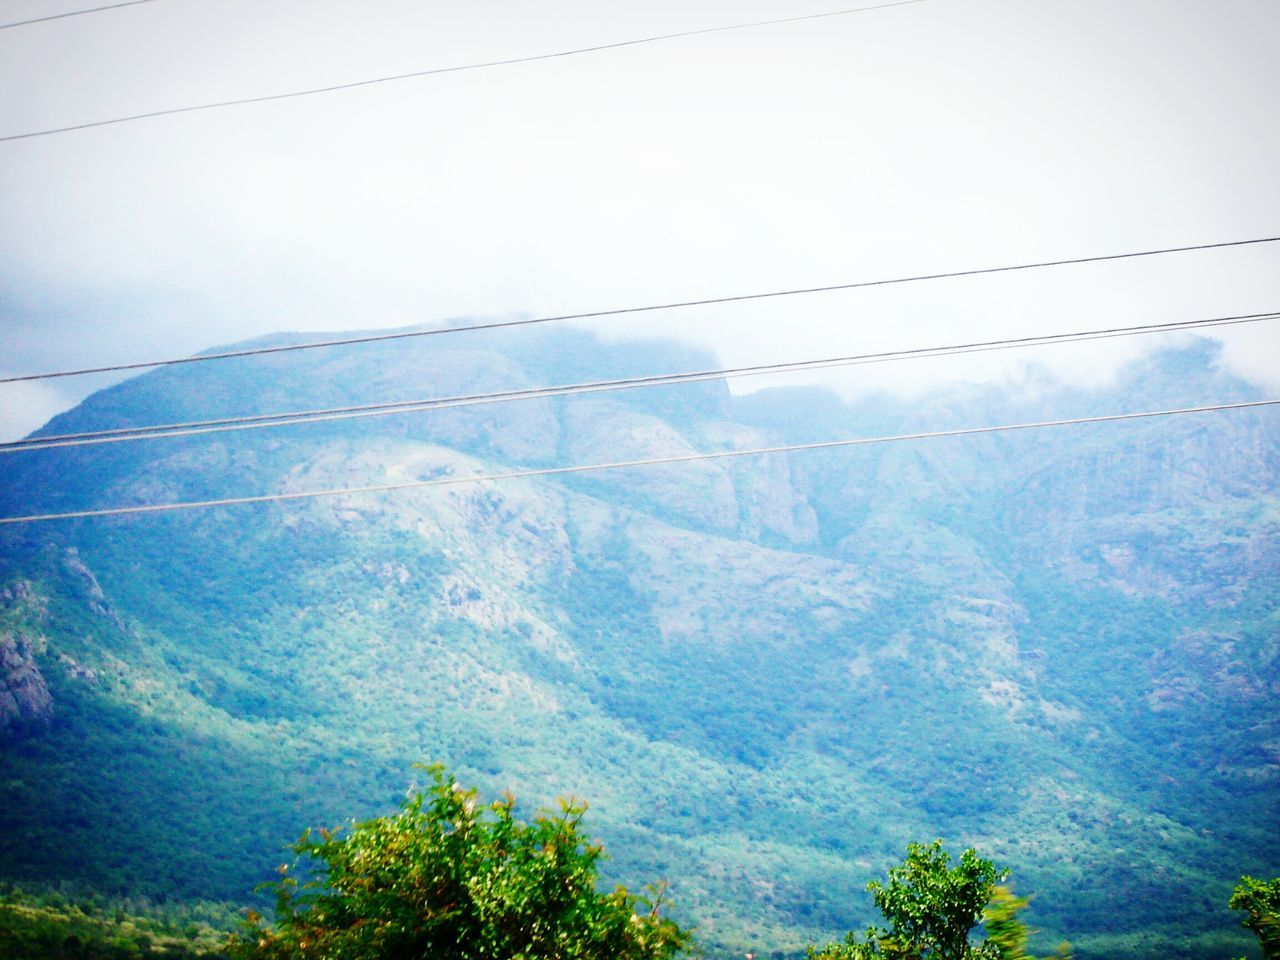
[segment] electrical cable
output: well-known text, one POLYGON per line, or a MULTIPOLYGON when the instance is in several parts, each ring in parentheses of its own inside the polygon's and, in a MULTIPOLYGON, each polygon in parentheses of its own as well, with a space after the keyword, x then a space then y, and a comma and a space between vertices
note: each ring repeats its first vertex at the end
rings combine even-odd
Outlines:
POLYGON ((105 11, 152 2, 155 0, 126 0, 126 2, 120 2, 91 8, 76 10, 59 14, 49 15, 20 21, 5 23, 0 23, 0 29, 8 29, 105 11))
POLYGON ((197 355, 5 377, 0 378, 0 384, 159 367, 323 348, 393 341, 466 332, 520 327, 554 322, 602 318, 622 315, 877 287, 1066 266, 1280 242, 1280 236, 1154 249, 1132 252, 962 270, 885 279, 717 297, 595 311, 381 334, 254 348, 197 355))
POLYGON ((626 40, 548 53, 446 67, 441 67, 282 93, 226 100, 159 110, 0 137, 0 142, 21 140, 172 115, 232 107, 316 95, 429 76, 535 62, 714 33, 740 30, 848 15, 919 3, 926 0, 896 0, 892 2, 805 15, 732 24, 626 40))
POLYGON ((1034 422, 997 425, 787 445, 741 450, 727 450, 584 465, 511 471, 460 477, 455 476, 397 483, 160 504, 153 504, 0 518, 0 525, 188 510, 225 506, 303 500, 323 497, 388 492, 473 483, 555 476, 629 468, 817 450, 1025 430, 1265 407, 1280 404, 1280 399, 1264 400, 1034 422))
POLYGON ((1280 312, 1254 314, 1053 334, 934 347, 926 347, 820 359, 654 375, 484 393, 216 419, 41 436, 0 443, 0 454, 150 439, 169 438, 399 414, 492 403, 766 375, 836 367, 1021 348, 1261 322, 1280 318, 1280 312))

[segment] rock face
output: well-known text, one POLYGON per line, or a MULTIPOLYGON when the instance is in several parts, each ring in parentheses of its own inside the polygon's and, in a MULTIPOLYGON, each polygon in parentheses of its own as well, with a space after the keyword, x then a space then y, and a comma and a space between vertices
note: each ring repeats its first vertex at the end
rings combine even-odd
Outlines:
POLYGON ((0 635, 0 738, 19 736, 47 729, 52 720, 53 702, 43 676, 35 659, 35 645, 25 636, 6 633, 0 635))

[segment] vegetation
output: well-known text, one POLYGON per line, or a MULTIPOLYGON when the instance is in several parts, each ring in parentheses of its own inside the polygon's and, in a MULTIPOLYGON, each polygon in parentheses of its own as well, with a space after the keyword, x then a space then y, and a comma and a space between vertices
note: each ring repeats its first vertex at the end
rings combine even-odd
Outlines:
MULTIPOLYGON (((282 842, 306 827, 394 811, 402 772, 416 756, 435 756, 492 796, 505 785, 533 807, 569 793, 594 799, 585 825, 612 844, 601 878, 631 886, 662 875, 710 955, 730 956, 765 947, 795 955, 877 918, 861 884, 900 859, 909 839, 949 836, 1019 870, 1049 944, 1069 932, 1083 960, 1172 960, 1236 956, 1256 942, 1225 906, 1239 875, 1271 876, 1280 791, 1275 790, 1280 609, 1274 565, 1280 533, 1273 419, 1242 412, 1205 429, 1196 419, 718 462, 557 482, 466 485, 416 493, 0 529, 0 631, 26 640, 53 702, 48 725, 29 725, 0 743, 0 876, 31 882, 72 881, 135 897, 233 900, 272 875, 282 842)), ((0 462, 0 514, 349 484, 354 477, 461 475, 504 467, 626 456, 618 438, 663 450, 908 432, 925 424, 1043 419, 1039 413, 1183 405, 1184 395, 1245 396, 1203 356, 1155 360, 1101 391, 982 389, 905 404, 843 405, 830 395, 781 390, 732 397, 718 385, 639 391, 230 435, 15 454, 0 462)), ((418 346, 278 364, 246 360, 159 371, 107 389, 51 427, 56 433, 279 409, 344 405, 429 392, 464 393, 573 378, 566 361, 617 374, 714 366, 712 360, 595 343, 584 333, 516 342, 478 332, 462 352, 418 346)))
POLYGON ((1234 910, 1243 911, 1246 915, 1241 925, 1254 932, 1259 939, 1265 960, 1275 960, 1280 957, 1280 877, 1267 881, 1260 881, 1245 875, 1236 887, 1228 905, 1234 910))
MULTIPOLYGON (((293 847, 300 861, 280 866, 274 923, 252 909, 234 934, 225 933, 237 912, 227 905, 114 899, 71 887, 33 889, 0 882, 0 956, 8 960, 390 960, 429 957, 433 960, 666 960, 699 950, 690 933, 664 914, 664 887, 650 887, 646 898, 618 887, 608 894, 596 890, 602 850, 580 827, 586 802, 562 800, 557 813, 540 813, 527 823, 517 819, 511 794, 482 807, 475 789, 463 789, 442 766, 424 767, 431 783, 410 791, 398 814, 354 824, 342 831, 308 831, 293 847)), ((939 840, 929 845, 909 844, 905 861, 889 869, 887 882, 871 881, 866 887, 887 924, 805 952, 808 960, 1035 960, 1023 914, 1030 902, 999 883, 1009 875, 968 847, 955 865, 939 840)), ((1261 942, 1264 960, 1277 958, 1280 880, 1261 881, 1243 876, 1229 901, 1261 942)), ((1070 946, 1063 942, 1052 960, 1071 960, 1070 946)))
MULTIPOLYGON (((889 869, 887 883, 872 881, 867 886, 889 927, 870 927, 862 940, 853 932, 842 942, 808 950, 810 960, 993 960, 1032 960, 1028 948, 1030 932, 1019 916, 1029 903, 998 884, 1009 874, 970 848, 963 851, 955 867, 939 839, 930 845, 910 844, 904 863, 889 869), (976 941, 970 936, 981 920, 985 925, 986 939, 976 941)), ((1059 956, 1067 956, 1065 945, 1059 956)))
POLYGON ((223 904, 174 902, 163 904, 132 898, 111 898, 92 891, 72 888, 35 888, 0 883, 0 956, 6 960, 154 960, 222 960, 228 934, 240 914, 233 908, 223 904))
POLYGON ((990 861, 980 857, 972 848, 964 850, 957 865, 949 868, 950 858, 939 840, 928 846, 911 843, 904 864, 890 869, 886 885, 873 880, 868 886, 878 908, 890 924, 890 928, 878 932, 877 939, 894 941, 902 949, 936 960, 961 960, 972 955, 969 933, 977 923, 998 882, 1007 876, 1007 870, 998 870, 990 861))
MULTIPOLYGON (((984 910, 983 919, 986 935, 984 955, 995 960, 1035 960, 1028 947, 1032 931, 1020 918, 1020 914, 1029 906, 1030 898, 1017 897, 1008 887, 997 886, 992 893, 992 898, 984 910)), ((1059 945, 1055 958, 1059 960, 1070 960, 1070 944, 1065 941, 1059 945)))
POLYGON ((294 849, 308 861, 302 882, 285 866, 276 887, 276 923, 251 914, 248 931, 233 940, 231 956, 245 960, 290 960, 307 957, 331 957, 355 960, 427 957, 446 960, 665 960, 690 944, 689 934, 662 913, 661 890, 653 890, 650 900, 619 887, 607 894, 596 891, 597 864, 604 852, 580 828, 586 803, 562 801, 557 814, 539 814, 527 823, 516 818, 511 794, 482 808, 474 789, 463 790, 441 766, 432 766, 428 788, 411 792, 398 814, 356 824, 347 831, 304 835, 294 849))

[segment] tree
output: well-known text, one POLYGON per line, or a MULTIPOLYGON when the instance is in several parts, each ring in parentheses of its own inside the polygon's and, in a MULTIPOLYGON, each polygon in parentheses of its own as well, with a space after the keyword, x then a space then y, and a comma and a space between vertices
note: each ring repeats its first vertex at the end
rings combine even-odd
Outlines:
POLYGON ((888 870, 888 885, 873 881, 867 885, 877 906, 890 924, 888 935, 898 943, 911 946, 920 956, 936 960, 961 960, 972 955, 969 933, 980 921, 983 909, 990 899, 997 883, 1007 876, 1008 870, 998 870, 991 861, 981 858, 972 847, 963 851, 958 865, 949 868, 951 857, 942 847, 941 839, 930 845, 910 844, 905 862, 888 870))
POLYGON ((1030 956, 1028 946, 1031 931, 1019 917, 1029 904, 1029 899, 1017 897, 1005 886, 996 886, 989 902, 983 912, 984 926, 987 932, 986 949, 997 960, 1027 960, 1030 956))
POLYGON ((406 960, 426 957, 454 960, 605 960, 666 960, 691 945, 690 935, 662 913, 662 889, 651 890, 650 900, 619 887, 609 893, 596 892, 597 866, 604 853, 579 826, 587 804, 561 800, 558 813, 541 813, 526 823, 514 817, 515 799, 509 795, 482 808, 474 791, 459 788, 441 766, 425 767, 432 782, 423 790, 411 791, 398 814, 351 825, 346 831, 308 831, 293 848, 313 871, 301 883, 287 865, 273 885, 278 905, 274 927, 254 914, 229 948, 236 960, 299 960, 304 957, 355 960, 406 960))
MULTIPOLYGON (((982 956, 994 960, 1036 960, 1029 950, 1029 940, 1033 931, 1021 920, 1020 915, 1029 905, 1030 898, 1016 896, 1008 887, 996 886, 989 902, 983 912, 983 923, 987 937, 981 948, 982 956)), ((1070 943, 1063 942, 1058 948, 1054 960, 1070 960, 1070 943)))
POLYGON ((1243 926, 1252 931, 1258 936, 1265 960, 1278 960, 1280 956, 1280 877, 1264 882, 1248 876, 1243 876, 1235 888, 1228 904, 1231 909, 1244 912, 1247 916, 1241 922, 1243 926))
MULTIPOLYGON (((870 927, 861 941, 855 933, 848 934, 844 942, 809 949, 810 960, 1011 960, 1033 960, 1027 949, 1031 932, 1018 916, 1029 902, 998 885, 1009 873, 978 855, 972 848, 964 850, 957 865, 951 866, 952 860, 939 839, 930 845, 910 844, 903 864, 889 869, 887 883, 872 881, 867 887, 890 927, 870 927), (969 936, 980 920, 986 922, 986 940, 973 942, 969 936)), ((1068 957, 1066 944, 1057 956, 1068 957)))

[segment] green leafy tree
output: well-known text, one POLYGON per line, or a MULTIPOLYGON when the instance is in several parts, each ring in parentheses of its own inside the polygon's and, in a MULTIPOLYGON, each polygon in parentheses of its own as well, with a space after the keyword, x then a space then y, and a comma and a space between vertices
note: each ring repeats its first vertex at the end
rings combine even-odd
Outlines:
MULTIPOLYGON (((851 932, 843 942, 808 950, 811 960, 1034 960, 1028 950, 1030 931, 1019 915, 1030 902, 997 885, 1009 875, 971 849, 964 850, 955 866, 939 840, 929 845, 910 844, 903 864, 889 869, 887 883, 872 881, 867 887, 889 926, 868 928, 864 940, 851 932), (985 923, 987 939, 975 942, 969 937, 981 920, 985 923)), ((1066 959, 1068 947, 1064 945, 1057 956, 1066 959)))
POLYGON ((412 791, 397 814, 356 824, 342 832, 307 832, 293 848, 315 870, 301 882, 286 865, 274 886, 277 902, 275 925, 251 914, 245 930, 234 938, 229 951, 236 960, 300 960, 305 957, 350 960, 417 960, 541 960, 663 960, 691 946, 690 935, 662 913, 662 889, 652 890, 648 899, 619 887, 607 894, 596 891, 597 866, 604 853, 579 826, 587 804, 561 800, 558 813, 536 815, 528 824, 516 818, 511 795, 483 807, 477 802, 476 791, 459 788, 441 766, 426 767, 432 782, 425 790, 412 791))
POLYGON ((1007 871, 997 869, 992 862, 981 857, 971 848, 964 850, 957 865, 951 868, 951 857, 938 839, 931 845, 910 844, 905 862, 889 870, 887 885, 873 880, 867 887, 881 912, 889 923, 888 937, 930 960, 962 960, 973 953, 968 934, 978 923, 997 883, 1007 876, 1007 871))
POLYGON ((1258 936, 1265 960, 1280 960, 1280 877, 1264 882, 1245 875, 1236 886, 1228 903, 1230 909, 1243 911, 1247 915, 1241 922, 1243 926, 1252 931, 1258 936))

